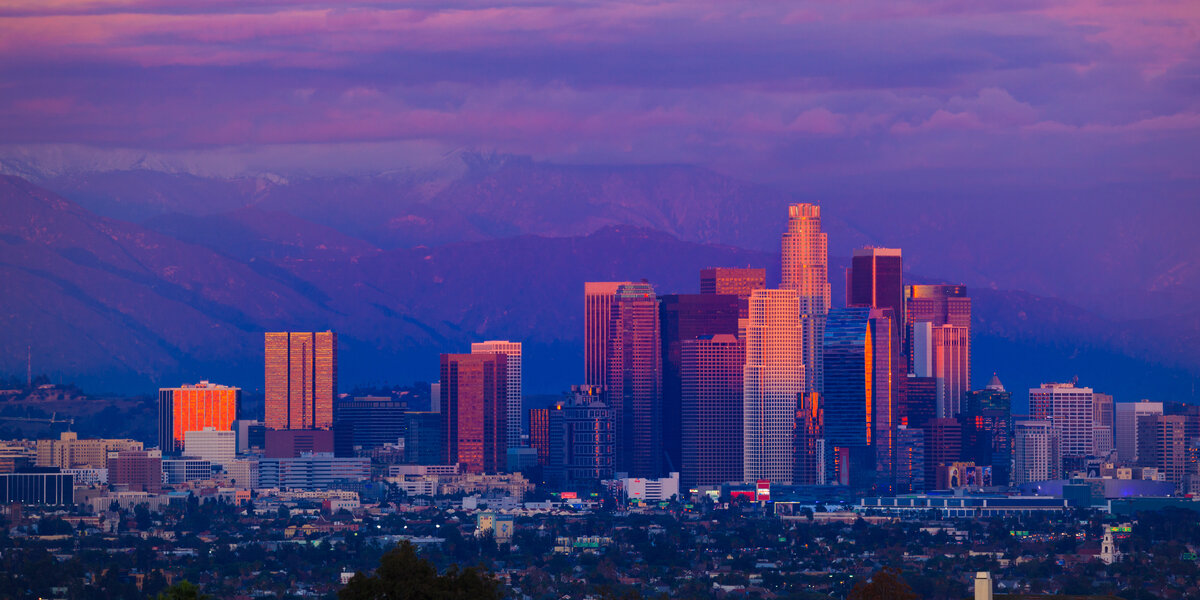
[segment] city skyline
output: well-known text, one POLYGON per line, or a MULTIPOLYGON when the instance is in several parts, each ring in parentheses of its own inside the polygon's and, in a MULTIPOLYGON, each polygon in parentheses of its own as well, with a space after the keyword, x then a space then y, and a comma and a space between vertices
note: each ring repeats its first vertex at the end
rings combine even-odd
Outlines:
POLYGON ((10 0, 0 3, 0 565, 0 598, 364 598, 368 597, 796 599, 1191 598, 1200 593, 1200 256, 1200 4, 1195 0, 1032 0, 1017 2, 614 0, 340 0, 10 0))

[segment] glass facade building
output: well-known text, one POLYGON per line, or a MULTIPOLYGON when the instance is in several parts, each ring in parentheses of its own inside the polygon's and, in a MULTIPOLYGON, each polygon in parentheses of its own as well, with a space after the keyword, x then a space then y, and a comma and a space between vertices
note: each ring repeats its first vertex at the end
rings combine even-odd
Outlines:
POLYGON ((729 333, 686 340, 682 344, 681 390, 682 394, 682 457, 680 470, 681 484, 686 488, 742 481, 743 421, 743 371, 746 353, 744 341, 729 333))
MULTIPOLYGON (((682 428, 687 424, 682 411, 683 378, 683 346, 687 342, 701 337, 719 335, 737 336, 739 324, 738 297, 733 295, 699 294, 667 295, 660 297, 660 315, 663 373, 663 445, 669 465, 667 471, 681 471, 682 428)), ((740 390, 741 374, 741 362, 739 362, 737 382, 740 390)))
POLYGON ((607 403, 614 412, 615 456, 615 471, 627 473, 631 477, 658 477, 663 463, 662 364, 662 344, 660 334, 658 300, 652 286, 647 282, 620 285, 612 301, 608 334, 605 394, 607 403))
POLYGON ((445 465, 459 463, 465 473, 499 473, 507 468, 507 355, 489 354, 441 354, 441 404, 443 423, 445 465))
POLYGON ((319 332, 269 332, 265 334, 265 424, 272 429, 330 429, 333 423, 333 406, 337 393, 337 334, 331 331, 319 332))

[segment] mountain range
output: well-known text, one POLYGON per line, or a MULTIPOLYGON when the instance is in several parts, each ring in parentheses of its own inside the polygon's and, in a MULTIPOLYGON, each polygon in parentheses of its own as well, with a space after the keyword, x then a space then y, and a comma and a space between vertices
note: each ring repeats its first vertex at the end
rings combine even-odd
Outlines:
MULTIPOLYGON (((687 166, 590 167, 550 165, 526 159, 464 155, 460 169, 330 177, 291 174, 221 177, 141 169, 44 173, 0 178, 0 276, 8 283, 0 301, 0 373, 23 374, 28 351, 35 367, 91 388, 130 392, 205 378, 260 389, 263 330, 334 329, 340 333, 342 385, 373 383, 436 379, 437 353, 465 350, 471 341, 507 338, 526 342, 526 389, 552 393, 576 382, 580 376, 583 281, 648 278, 662 294, 697 292, 699 269, 717 265, 766 265, 771 284, 778 280, 778 243, 787 203, 808 198, 687 166)), ((906 202, 845 197, 823 203, 836 305, 851 247, 901 242, 911 282, 967 282, 975 299, 974 378, 981 383, 997 371, 1012 390, 1070 376, 1122 398, 1190 399, 1200 366, 1200 314, 1195 307, 1199 244, 1182 237, 1174 204, 1117 216, 1104 209, 1078 213, 1073 225, 1057 220, 1087 204, 1070 198, 1038 212, 1028 198, 983 210, 940 200, 906 202)))

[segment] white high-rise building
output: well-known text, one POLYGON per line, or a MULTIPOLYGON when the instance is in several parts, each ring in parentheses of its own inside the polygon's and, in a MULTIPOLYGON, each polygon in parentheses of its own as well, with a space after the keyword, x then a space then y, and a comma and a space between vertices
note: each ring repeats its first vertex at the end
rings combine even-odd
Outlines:
POLYGON ((208 461, 213 464, 228 465, 236 459, 237 447, 237 432, 230 430, 218 430, 212 427, 207 427, 202 430, 185 432, 184 441, 184 452, 186 456, 208 461))
POLYGON ((797 295, 799 313, 802 321, 802 343, 806 373, 806 391, 823 391, 822 348, 826 316, 830 307, 830 287, 828 275, 828 248, 827 235, 821 230, 820 206, 805 203, 790 205, 787 228, 782 237, 782 276, 781 289, 794 291, 797 295))
POLYGON ((1039 388, 1030 389, 1029 394, 1030 416, 1035 419, 1050 419, 1059 437, 1061 457, 1087 457, 1094 451, 1094 421, 1093 388, 1076 388, 1074 384, 1058 383, 1045 383, 1039 388))
POLYGON ((1119 459, 1132 464, 1138 460, 1138 418, 1143 417, 1163 414, 1163 403, 1144 400, 1137 402, 1117 402, 1113 404, 1114 411, 1114 441, 1119 459))
POLYGON ((798 394, 803 393, 806 386, 802 331, 798 296, 794 290, 771 290, 759 289, 752 292, 749 302, 749 314, 746 332, 746 361, 743 373, 743 476, 746 481, 765 479, 784 484, 792 483, 794 462, 793 441, 798 394))
POLYGON ((492 354, 505 354, 507 358, 507 393, 506 397, 507 443, 508 448, 521 447, 522 417, 522 343, 499 340, 472 343, 471 352, 475 354, 487 353, 492 354))
POLYGON ((1012 480, 1012 485, 1020 485, 1025 483, 1058 479, 1061 475, 1062 464, 1059 449, 1058 433, 1049 420, 1023 420, 1014 423, 1013 438, 1014 446, 1012 480))

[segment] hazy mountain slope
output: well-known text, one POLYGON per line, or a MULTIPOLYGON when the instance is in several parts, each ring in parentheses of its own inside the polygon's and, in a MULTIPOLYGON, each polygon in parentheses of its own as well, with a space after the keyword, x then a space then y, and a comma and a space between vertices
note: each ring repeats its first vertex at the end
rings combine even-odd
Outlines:
MULTIPOLYGON (((9 218, 0 223, 0 273, 16 292, 0 295, 0 327, 9 334, 0 341, 0 372, 22 373, 26 346, 32 344, 36 370, 54 371, 83 384, 133 391, 208 377, 253 389, 261 386, 261 332, 276 329, 335 329, 342 338, 341 375, 346 389, 358 383, 437 378, 437 353, 466 350, 471 341, 502 337, 526 342, 527 390, 552 393, 580 380, 582 359, 582 291, 585 280, 649 279, 662 294, 698 291, 698 270, 709 265, 767 265, 772 283, 778 278, 778 254, 682 241, 665 233, 629 226, 608 226, 587 235, 564 237, 521 236, 420 248, 381 249, 332 229, 285 214, 253 208, 206 216, 172 215, 147 221, 156 231, 95 215, 18 179, 0 179, 0 207, 9 218)), ((994 370, 1017 392, 1041 381, 1074 376, 1121 397, 1190 397, 1190 378, 1170 364, 1198 371, 1195 321, 1176 330, 1152 324, 1116 322, 1063 301, 1020 292, 975 289, 975 377, 982 381, 994 370)), ((840 291, 843 259, 836 259, 830 271, 834 289, 840 291)))

